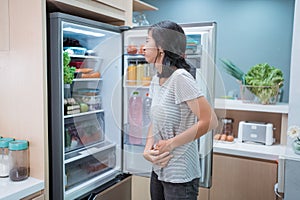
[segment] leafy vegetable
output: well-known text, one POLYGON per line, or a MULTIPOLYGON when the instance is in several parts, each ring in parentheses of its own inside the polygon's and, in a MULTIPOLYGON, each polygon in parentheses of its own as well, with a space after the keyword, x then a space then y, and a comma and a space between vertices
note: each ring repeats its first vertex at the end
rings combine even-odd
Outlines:
POLYGON ((69 56, 68 52, 64 51, 66 52, 63 52, 63 61, 64 77, 64 84, 71 84, 74 78, 74 74, 76 69, 75 67, 70 67, 69 64, 71 60, 70 56, 69 56))
POLYGON ((262 64, 258 64, 251 67, 249 71, 246 74, 239 68, 230 61, 222 59, 221 60, 224 65, 224 68, 226 72, 241 82, 245 86, 247 86, 247 89, 257 96, 262 104, 269 104, 271 98, 276 96, 279 88, 283 86, 283 82, 284 80, 282 71, 280 69, 273 67, 266 63, 262 64))
POLYGON ((262 104, 268 104, 270 98, 276 96, 278 92, 278 89, 283 86, 283 74, 281 70, 274 67, 271 67, 269 64, 265 63, 263 64, 258 64, 252 67, 251 68, 245 75, 245 81, 247 85, 254 86, 259 86, 257 87, 249 87, 248 89, 259 98, 262 104))
POLYGON ((244 77, 245 73, 239 68, 230 61, 229 60, 221 59, 221 61, 224 65, 224 68, 226 72, 235 78, 243 83, 244 83, 244 77))

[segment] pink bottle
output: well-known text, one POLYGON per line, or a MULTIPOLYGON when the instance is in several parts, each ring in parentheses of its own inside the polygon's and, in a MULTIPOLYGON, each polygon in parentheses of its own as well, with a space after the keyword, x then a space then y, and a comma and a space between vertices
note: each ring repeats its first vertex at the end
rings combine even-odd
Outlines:
POLYGON ((143 105, 142 98, 139 94, 139 92, 135 91, 132 95, 129 100, 129 143, 132 144, 138 144, 138 145, 142 144, 142 134, 143 118, 142 114, 143 105))

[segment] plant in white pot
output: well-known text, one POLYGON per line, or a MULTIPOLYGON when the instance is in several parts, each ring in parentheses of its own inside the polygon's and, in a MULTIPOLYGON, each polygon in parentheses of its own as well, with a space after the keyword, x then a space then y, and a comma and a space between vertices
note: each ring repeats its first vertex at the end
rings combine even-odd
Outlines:
POLYGON ((63 52, 63 63, 64 81, 64 97, 66 98, 70 98, 71 96, 71 85, 73 81, 74 77, 74 75, 76 68, 74 67, 70 67, 69 64, 71 60, 71 59, 68 52, 64 51, 66 52, 63 52))

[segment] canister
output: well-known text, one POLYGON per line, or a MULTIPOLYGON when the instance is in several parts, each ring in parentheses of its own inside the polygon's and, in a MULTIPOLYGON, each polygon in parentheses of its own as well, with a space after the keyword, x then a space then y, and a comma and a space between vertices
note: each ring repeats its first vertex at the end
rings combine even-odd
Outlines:
POLYGON ((9 142, 15 140, 12 138, 1 138, 0 141, 0 178, 8 177, 9 175, 9 167, 8 150, 9 142))
POLYGON ((29 156, 28 145, 28 141, 24 140, 14 140, 16 141, 11 141, 9 144, 9 176, 12 181, 19 181, 27 179, 29 175, 29 156))

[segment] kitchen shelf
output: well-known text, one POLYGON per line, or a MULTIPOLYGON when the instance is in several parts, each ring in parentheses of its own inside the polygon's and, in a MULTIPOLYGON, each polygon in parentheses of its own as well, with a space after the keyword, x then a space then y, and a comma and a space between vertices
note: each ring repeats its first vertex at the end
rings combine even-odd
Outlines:
POLYGON ((158 8, 147 3, 143 2, 139 0, 133 0, 133 11, 153 11, 158 10, 158 8))
POLYGON ((84 112, 80 113, 71 115, 66 115, 65 114, 64 119, 75 117, 83 116, 93 114, 104 112, 104 110, 102 109, 100 110, 99 110, 84 112))
POLYGON ((243 103, 242 100, 238 100, 224 99, 216 98, 215 101, 215 109, 226 109, 231 110, 250 111, 261 112, 278 113, 287 114, 289 109, 288 104, 286 103, 279 103, 272 105, 268 105, 247 103, 243 103))
POLYGON ((75 152, 73 151, 67 154, 77 154, 77 156, 74 156, 68 159, 65 159, 64 163, 67 164, 75 161, 86 157, 92 155, 93 155, 100 152, 111 148, 117 145, 113 143, 103 142, 103 143, 88 147, 88 148, 81 149, 75 152))

